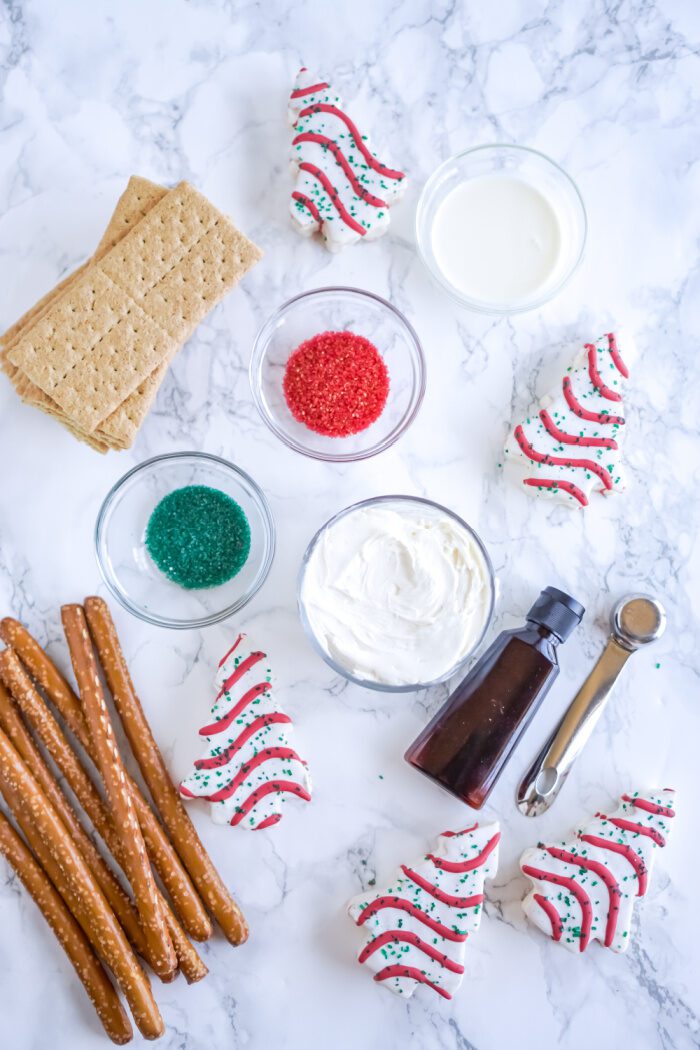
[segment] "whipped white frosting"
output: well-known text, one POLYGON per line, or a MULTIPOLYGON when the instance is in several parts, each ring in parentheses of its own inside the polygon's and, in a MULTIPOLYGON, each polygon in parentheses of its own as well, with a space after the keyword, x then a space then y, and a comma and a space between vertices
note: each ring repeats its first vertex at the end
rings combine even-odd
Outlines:
POLYGON ((491 605, 491 579, 484 555, 472 536, 450 517, 417 504, 405 504, 400 511, 383 505, 361 506, 326 529, 311 553, 304 577, 302 597, 314 635, 328 654, 356 677, 389 685, 423 684, 439 678, 470 653, 482 634, 491 605))

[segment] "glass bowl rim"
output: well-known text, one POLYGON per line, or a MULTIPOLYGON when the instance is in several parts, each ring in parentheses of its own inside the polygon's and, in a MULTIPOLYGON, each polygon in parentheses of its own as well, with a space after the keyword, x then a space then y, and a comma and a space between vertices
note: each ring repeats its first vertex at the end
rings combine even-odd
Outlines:
POLYGON ((493 619, 496 599, 496 577, 490 555, 477 531, 454 511, 437 502, 424 497, 401 494, 387 494, 358 501, 344 508, 329 518, 315 533, 306 548, 297 577, 297 607, 304 632, 315 650, 332 670, 347 680, 374 691, 390 693, 405 693, 423 690, 445 682, 466 668, 482 644, 493 619), (392 685, 362 678, 349 672, 324 650, 310 624, 302 594, 307 568, 312 554, 323 534, 344 517, 362 507, 396 502, 417 504, 429 507, 447 515, 468 533, 480 551, 486 565, 489 588, 489 604, 483 627, 471 650, 446 672, 432 680, 416 684, 392 685))
POLYGON ((301 454, 320 461, 341 463, 359 461, 373 457, 391 447, 412 424, 421 406, 425 395, 427 366, 421 342, 414 328, 402 312, 389 301, 376 293, 352 286, 342 285, 329 285, 302 292, 285 301, 261 325, 255 337, 249 368, 249 382, 256 407, 261 417, 270 430, 289 448, 301 454), (393 315, 406 332, 417 364, 417 378, 409 409, 387 437, 367 450, 350 453, 315 451, 289 437, 275 422, 264 401, 258 376, 265 350, 269 344, 271 331, 279 320, 301 301, 324 296, 333 293, 348 293, 359 298, 372 300, 393 315))
POLYGON ((158 454, 133 466, 114 483, 103 500, 98 513, 93 534, 95 555, 100 573, 105 584, 112 595, 121 605, 139 619, 155 626, 179 630, 194 629, 212 625, 222 621, 242 609, 258 592, 269 575, 276 549, 276 527, 269 504, 261 488, 248 473, 222 457, 201 451, 176 452, 158 454), (214 463, 243 480, 250 488, 261 515, 265 540, 262 564, 251 586, 243 595, 220 611, 207 615, 186 620, 169 618, 150 613, 133 602, 122 588, 117 585, 116 580, 104 562, 101 548, 104 537, 105 520, 117 497, 131 478, 147 469, 164 461, 192 459, 214 463))
POLYGON ((426 269, 442 290, 461 306, 479 313, 495 316, 512 316, 537 309, 548 303, 563 290, 579 267, 583 259, 588 237, 588 215, 582 195, 573 177, 559 164, 548 155, 532 147, 506 142, 494 142, 472 147, 454 154, 442 162, 431 172, 420 193, 415 215, 414 232, 419 255, 426 269), (428 259, 424 238, 421 231, 428 202, 435 189, 440 177, 449 166, 473 154, 488 151, 498 152, 504 150, 509 150, 533 156, 543 160, 562 176, 573 191, 574 198, 580 209, 582 221, 582 234, 577 257, 554 287, 545 294, 531 300, 524 305, 510 306, 495 306, 459 293, 454 288, 428 259))

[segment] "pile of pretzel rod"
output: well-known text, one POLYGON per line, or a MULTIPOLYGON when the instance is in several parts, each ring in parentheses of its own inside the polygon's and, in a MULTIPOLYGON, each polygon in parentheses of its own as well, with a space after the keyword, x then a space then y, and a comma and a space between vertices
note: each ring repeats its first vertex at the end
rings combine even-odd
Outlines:
POLYGON ((129 1043, 134 1031, 118 994, 121 990, 141 1034, 151 1040, 163 1035, 164 1025, 142 959, 164 983, 182 973, 189 984, 204 978, 208 970, 191 942, 209 939, 214 919, 232 945, 247 939, 247 924, 205 850, 173 784, 133 686, 108 606, 98 597, 88 597, 84 603, 62 606, 61 618, 78 690, 73 688, 30 633, 12 617, 0 620, 0 636, 7 646, 0 654, 0 851, 33 898, 74 967, 109 1037, 117 1044, 129 1043), (104 680, 152 801, 148 801, 124 767, 106 700, 104 680), (85 828, 71 794, 104 844, 101 852, 85 828), (106 856, 111 858, 126 879, 120 879, 106 856))

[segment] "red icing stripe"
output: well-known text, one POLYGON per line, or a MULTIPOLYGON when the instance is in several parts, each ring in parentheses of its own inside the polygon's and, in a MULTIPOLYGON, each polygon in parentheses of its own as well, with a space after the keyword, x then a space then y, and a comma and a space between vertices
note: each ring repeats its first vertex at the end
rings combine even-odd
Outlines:
POLYGON ((580 947, 581 953, 585 950, 589 942, 592 917, 592 908, 587 894, 583 888, 578 885, 574 879, 559 875, 526 865, 522 869, 525 874, 542 881, 549 882, 571 892, 578 902, 581 910, 580 947))
POLYGON ((296 89, 291 92, 290 98, 293 99, 302 97, 305 95, 309 94, 329 88, 329 84, 325 82, 320 82, 308 87, 296 89))
POLYGON ((477 829, 479 825, 476 823, 466 828, 461 831, 445 831, 441 833, 443 838, 444 837, 450 838, 454 837, 458 837, 462 835, 467 834, 477 829))
POLYGON ((382 933, 368 942, 364 947, 358 957, 358 962, 363 963, 375 952, 388 943, 397 942, 407 943, 415 947, 448 970, 457 974, 464 974, 464 967, 450 959, 446 954, 440 952, 433 946, 426 943, 417 934, 410 931, 396 929, 382 933))
POLYGON ((582 447, 601 447, 613 450, 618 450, 618 443, 613 439, 609 438, 587 437, 588 436, 570 434, 562 430, 555 424, 547 410, 543 409, 539 414, 541 420, 549 434, 557 440, 564 444, 581 446, 582 447))
POLYGON ((179 790, 180 794, 187 798, 193 799, 198 797, 188 788, 182 782, 179 786, 179 790))
POLYGON ((622 396, 607 386, 603 381, 600 375, 597 365, 597 351, 595 345, 591 344, 585 344, 588 354, 588 366, 589 376, 593 385, 600 395, 611 401, 622 402, 622 396))
POLYGON ((221 668, 226 661, 232 654, 236 649, 243 639, 244 635, 243 634, 239 634, 236 640, 227 653, 223 656, 219 662, 218 667, 221 668))
POLYGON ((560 917, 554 905, 543 895, 539 893, 534 893, 533 898, 547 915, 550 921, 553 940, 560 941, 563 931, 563 925, 560 917))
POLYGON ((216 697, 217 702, 224 693, 230 690, 234 684, 250 670, 256 663, 265 658, 265 653, 261 651, 257 651, 252 653, 236 667, 232 673, 225 681, 216 697))
POLYGON ((622 796, 622 800, 633 805, 638 808, 655 815, 664 816, 670 818, 676 817, 675 811, 671 808, 650 802, 642 798, 632 797, 626 794, 622 796))
POLYGON ((410 902, 405 900, 400 897, 384 895, 377 898, 361 912, 356 921, 358 926, 363 924, 379 911, 387 908, 405 911, 436 933, 448 940, 455 942, 461 942, 466 941, 468 935, 449 928, 438 921, 433 919, 410 902))
POLYGON ((618 828, 636 834, 640 834, 651 839, 658 845, 662 847, 666 846, 666 839, 655 829, 648 827, 620 818, 612 818, 602 814, 597 814, 601 819, 609 821, 613 825, 618 828))
POLYGON ((315 177, 323 187, 340 217, 346 224, 351 229, 363 236, 367 233, 366 229, 357 222, 350 214, 345 207, 340 199, 337 191, 330 182, 326 175, 316 166, 307 162, 299 163, 299 169, 307 172, 315 177))
POLYGON ((473 907, 484 902, 484 894, 479 894, 468 897, 456 896, 447 893, 437 886, 433 884, 405 865, 401 865, 401 869, 406 876, 418 886, 430 895, 445 904, 456 907, 465 908, 473 907))
POLYGON ((271 780, 257 788, 237 810, 230 822, 231 826, 237 826, 258 801, 273 792, 294 794, 305 801, 310 801, 310 795, 302 786, 294 782, 282 780, 271 780))
POLYGON ((601 862, 551 846, 544 847, 549 854, 555 858, 579 868, 583 868, 596 874, 605 885, 608 891, 609 903, 604 943, 605 947, 610 947, 613 941, 619 913, 621 892, 619 885, 610 871, 601 862))
POLYGON ((253 830, 257 831, 262 830, 275 825, 281 820, 283 814, 277 813, 276 814, 272 814, 255 827, 253 830))
POLYGON ((497 833, 489 840, 481 852, 475 857, 469 860, 460 862, 451 862, 437 857, 432 854, 428 854, 426 859, 431 860, 435 866, 443 870, 454 873, 460 873, 474 870, 482 865, 498 844, 500 840, 500 833, 497 833))
POLYGON ((525 436, 523 428, 520 424, 515 428, 514 435, 521 450, 532 461, 550 466, 561 466, 569 468, 581 469, 589 471, 598 477, 606 489, 611 490, 613 485, 609 472, 599 464, 589 459, 559 457, 538 452, 525 436))
POLYGON ((566 376, 563 380, 563 393, 568 405, 572 412, 580 418, 590 421, 606 424, 624 425, 625 421, 623 417, 613 415, 606 413, 600 413, 591 411, 584 408, 579 403, 574 395, 570 377, 566 376))
POLYGON ((340 146, 329 137, 309 132, 305 132, 296 136, 293 141, 293 145, 303 142, 314 142, 328 148, 348 179, 355 193, 368 204, 377 207, 387 207, 386 202, 368 192, 358 181, 340 146))
POLYGON ((229 728, 232 723, 244 710, 247 706, 260 696, 269 691, 271 687, 270 682, 262 682, 254 686, 243 695, 243 696, 225 716, 214 722, 201 728, 199 731, 200 736, 210 737, 218 734, 229 728))
POLYGON ((374 975, 374 980, 380 982, 395 977, 401 977, 411 979, 426 985, 444 998, 450 1000, 452 997, 450 993, 429 980, 423 972, 416 968, 398 964, 394 964, 386 967, 374 975))
POLYGON ((647 870, 643 859, 628 845, 588 834, 580 834, 580 840, 596 847, 614 852, 625 857, 632 867, 638 880, 638 887, 637 896, 643 896, 647 888, 647 870))
POLYGON ((292 194, 293 199, 300 201, 316 221, 320 224, 321 220, 320 212, 314 202, 306 195, 298 191, 294 191, 292 194))
POLYGON ((215 769, 227 764, 235 753, 257 732, 273 724, 291 724, 291 720, 288 715, 281 713, 270 713, 260 716, 247 726, 231 744, 218 755, 195 761, 195 769, 215 769))
POLYGON ((560 481, 540 478, 529 478, 524 480, 524 484, 530 486, 551 489, 559 488, 566 492, 577 500, 584 507, 588 505, 588 499, 581 489, 573 483, 567 481, 561 480, 560 481))
POLYGON ((301 761, 296 752, 288 747, 270 747, 260 751, 248 762, 243 764, 240 769, 229 783, 208 795, 200 796, 211 802, 219 802, 230 798, 241 784, 246 780, 251 772, 266 762, 277 758, 282 759, 301 761))
POLYGON ((377 160, 367 147, 358 129, 349 116, 335 106, 319 103, 308 107, 300 112, 299 119, 317 112, 321 112, 334 115, 344 123, 350 132, 356 146, 362 154, 367 164, 374 170, 391 179, 399 180, 405 177, 403 172, 386 167, 377 160))
POLYGON ((608 339, 611 357, 618 370, 624 378, 629 379, 629 371, 621 356, 616 341, 616 336, 612 333, 608 333, 608 339))

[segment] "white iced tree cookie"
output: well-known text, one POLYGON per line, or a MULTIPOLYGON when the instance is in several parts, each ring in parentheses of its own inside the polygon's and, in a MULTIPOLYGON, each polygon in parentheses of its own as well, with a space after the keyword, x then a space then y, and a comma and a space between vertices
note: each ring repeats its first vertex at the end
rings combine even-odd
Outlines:
POLYGON ((289 118, 294 130, 290 161, 297 180, 291 196, 290 209, 293 223, 302 235, 310 236, 319 230, 327 248, 333 252, 362 239, 373 239, 384 233, 389 225, 389 207, 402 196, 406 185, 405 174, 382 163, 370 147, 368 137, 362 134, 343 108, 342 101, 329 84, 302 67, 298 74, 289 100, 289 118))
POLYGON ((665 846, 674 815, 674 791, 669 788, 622 795, 620 807, 611 815, 599 814, 578 832, 575 841, 553 845, 541 844, 522 853, 520 865, 523 872, 533 882, 533 888, 523 902, 524 913, 537 927, 573 952, 583 952, 594 939, 616 952, 627 951, 635 898, 645 895, 657 850, 665 846))
POLYGON ((461 983, 464 971, 463 961, 467 937, 478 929, 483 909, 485 879, 495 876, 498 862, 499 825, 494 823, 483 826, 476 825, 461 832, 445 832, 437 838, 436 849, 411 866, 402 865, 392 883, 386 888, 356 897, 348 905, 349 915, 366 936, 366 942, 357 959, 374 971, 374 979, 398 994, 410 997, 419 984, 424 984, 446 999, 450 999, 461 983))
POLYGON ((621 453, 622 431, 625 421, 622 392, 630 374, 618 348, 615 335, 609 332, 594 343, 586 344, 557 387, 543 402, 540 411, 536 410, 511 431, 505 447, 505 459, 517 467, 524 484, 542 495, 553 497, 577 507, 587 506, 591 492, 598 491, 606 494, 624 489, 621 453))
POLYGON ((311 783, 307 767, 292 746, 292 721, 273 698, 271 673, 266 653, 253 647, 242 633, 220 662, 215 679, 217 693, 211 712, 212 720, 198 732, 209 741, 209 746, 204 756, 194 763, 194 769, 179 786, 182 797, 207 799, 211 804, 213 822, 257 830, 272 826, 281 819, 283 804, 291 795, 310 801, 311 783))

